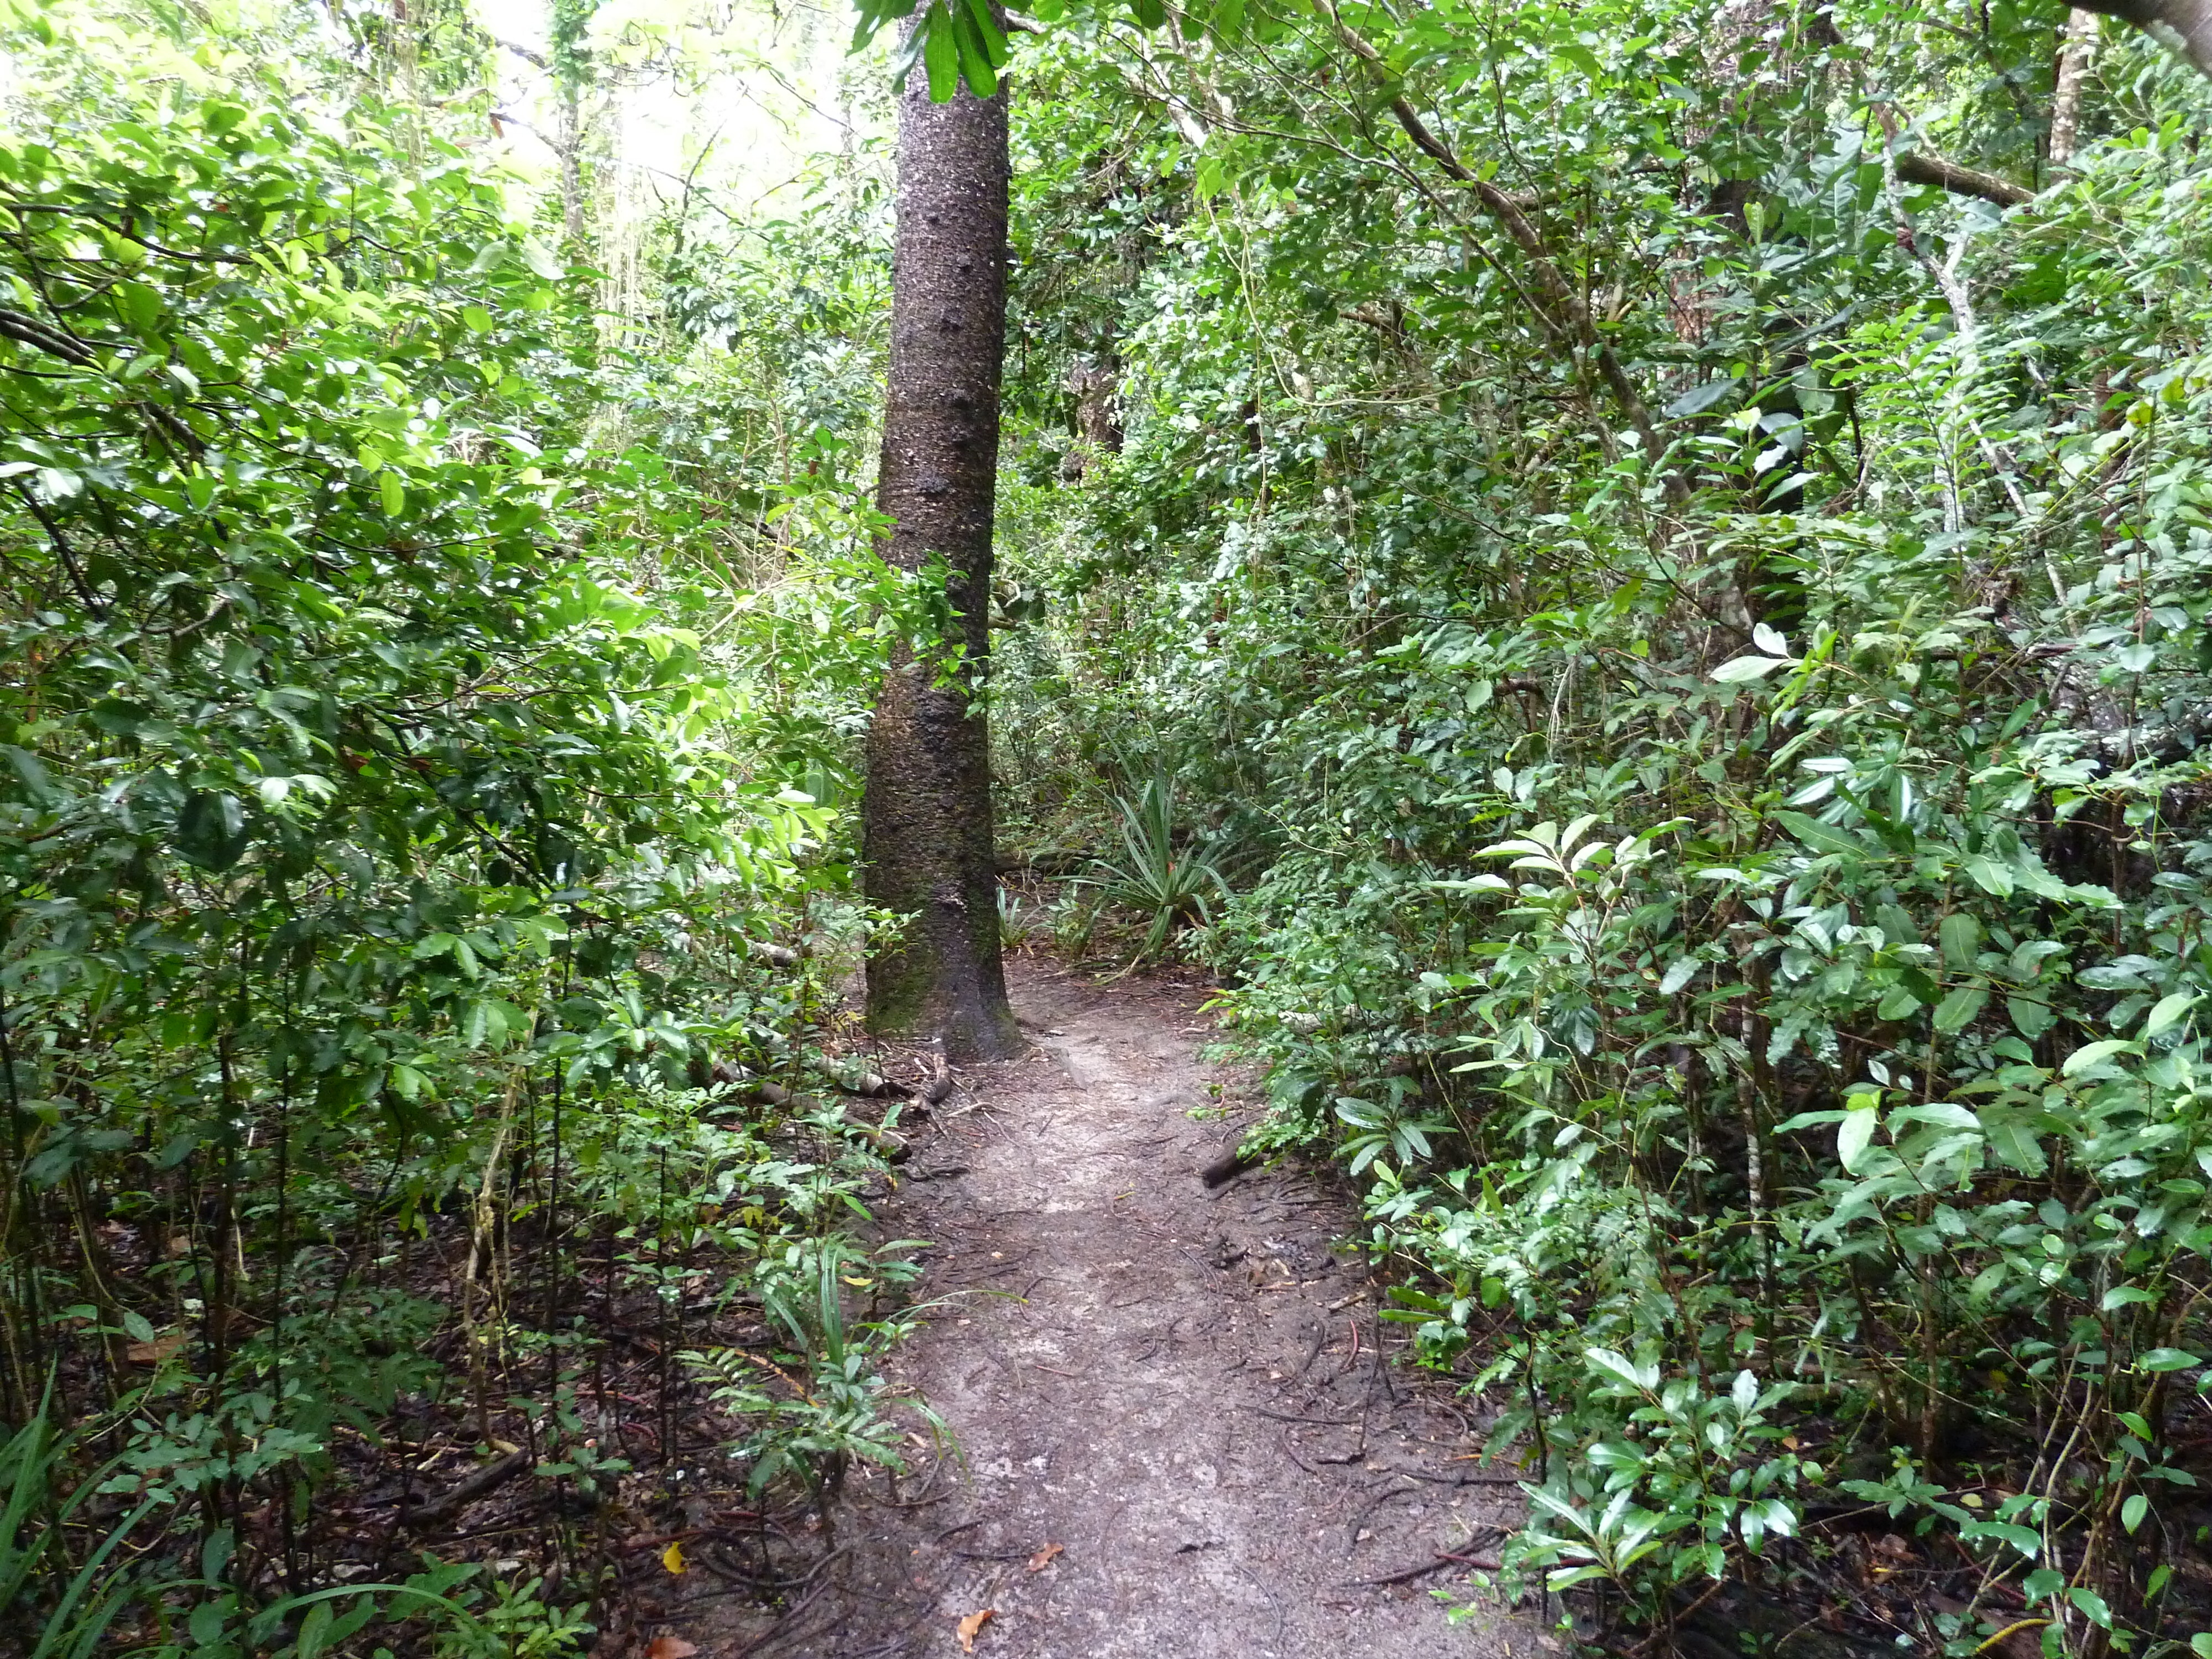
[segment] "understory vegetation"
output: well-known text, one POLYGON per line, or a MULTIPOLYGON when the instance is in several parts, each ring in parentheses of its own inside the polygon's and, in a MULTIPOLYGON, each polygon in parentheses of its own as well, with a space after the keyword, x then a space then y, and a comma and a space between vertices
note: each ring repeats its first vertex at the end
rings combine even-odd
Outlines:
MULTIPOLYGON (((1213 969, 1225 1044, 1268 1093, 1247 1151, 1339 1159, 1395 1318, 1529 1488, 1528 1522, 1438 1615, 1539 1606, 1597 1652, 2212 1653, 2212 85, 2148 40, 2050 4, 1683 0, 1147 8, 1134 20, 1047 6, 1012 21, 1012 265, 989 673, 1006 943, 1122 970, 1176 955, 1213 969)), ((842 1473, 899 1455, 882 1373, 919 1244, 885 1241, 871 1212, 896 1150, 841 982, 899 921, 856 896, 860 744, 881 668, 948 637, 945 584, 884 563, 871 496, 890 295, 883 57, 856 58, 799 179, 747 178, 702 129, 672 171, 625 155, 644 104, 736 82, 817 109, 726 9, 556 0, 545 52, 502 43, 464 5, 216 8, 0 0, 0 1615, 33 1656, 627 1653, 623 1587, 707 1566, 771 1601, 822 1559, 842 1473), (550 164, 516 165, 496 87, 516 59, 544 72, 550 164)))
POLYGON ((0 1150, 0 1597, 10 1650, 55 1659, 98 1653, 558 1655, 628 1638, 608 1595, 629 1571, 682 1572, 647 1536, 730 1540, 738 1572, 774 1585, 808 1513, 854 1458, 892 1458, 873 1364, 909 1255, 860 1234, 882 1138, 835 1103, 836 981, 872 921, 848 892, 849 743, 884 638, 929 611, 925 590, 878 563, 849 447, 871 420, 881 264, 848 266, 848 242, 872 245, 874 191, 860 176, 817 179, 821 213, 702 259, 702 231, 675 216, 654 229, 671 303, 623 315, 550 204, 479 160, 489 39, 462 15, 251 14, 18 7, 6 36, 12 127, 0 147, 0 524, 6 578, 0 1053, 9 1132, 0 1150), (809 330, 788 332, 792 283, 816 286, 809 330), (495 1492, 520 1504, 460 1529, 469 1504, 495 1492))
POLYGON ((1049 625, 1000 660, 1000 746, 1042 863, 1118 835, 1140 791, 1171 779, 1176 821, 1143 830, 1231 877, 1206 917, 1148 902, 1146 949, 1176 932, 1218 969, 1235 1049, 1266 1063, 1273 1109, 1250 1148, 1327 1147, 1346 1161, 1423 1355, 1492 1413, 1498 1452, 1528 1469, 1533 1509, 1504 1556, 1509 1583, 1553 1589, 1604 1651, 1656 1630, 1704 1652, 1799 1639, 1955 1654, 2172 1652, 2205 1627, 2212 1557, 2208 1068, 2212 555, 2212 176, 2201 153, 2212 101, 2194 73, 2115 29, 2056 88, 2063 13, 2034 7, 1439 4, 1288 15, 1259 46, 1152 47, 1111 31, 1047 46, 1017 187, 1038 403, 1060 391, 1060 434, 1034 439, 1010 576, 1043 592, 1049 625), (1717 1638, 1689 1616, 1746 1586, 1788 1611, 1717 1638), (1110 424, 1085 400, 1101 374, 1116 386, 1110 424))

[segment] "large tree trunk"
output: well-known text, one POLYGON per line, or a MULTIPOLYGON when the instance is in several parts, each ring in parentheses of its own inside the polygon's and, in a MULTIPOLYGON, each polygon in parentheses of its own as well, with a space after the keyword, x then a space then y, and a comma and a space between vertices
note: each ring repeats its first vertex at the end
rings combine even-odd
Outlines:
POLYGON ((2212 0, 2087 0, 2077 9, 2123 18, 2183 56, 2201 71, 2212 76, 2212 0))
POLYGON ((1021 1046, 1005 988, 1000 951, 987 726, 982 706, 971 695, 986 663, 1005 313, 1008 155, 1006 93, 981 100, 963 87, 950 103, 932 103, 918 65, 901 100, 891 346, 878 504, 895 522, 884 556, 909 571, 939 556, 946 562, 965 659, 947 684, 939 662, 899 652, 886 672, 869 732, 863 827, 866 892, 874 902, 914 917, 897 947, 876 953, 867 965, 869 1022, 878 1031, 939 1041, 952 1059, 994 1058, 1021 1046))

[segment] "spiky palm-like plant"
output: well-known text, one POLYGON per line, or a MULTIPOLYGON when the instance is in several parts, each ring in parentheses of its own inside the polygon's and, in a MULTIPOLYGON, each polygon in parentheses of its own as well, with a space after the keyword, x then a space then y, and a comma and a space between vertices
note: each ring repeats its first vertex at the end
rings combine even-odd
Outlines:
POLYGON ((1122 858, 1095 860, 1092 873, 1081 878, 1097 888, 1103 901, 1151 916, 1149 930, 1129 968, 1154 959, 1170 938, 1188 926, 1211 924, 1208 896, 1226 896, 1227 884, 1212 860, 1190 848, 1176 848, 1172 785, 1163 775, 1147 781, 1135 801, 1119 796, 1114 803, 1121 820, 1122 858))

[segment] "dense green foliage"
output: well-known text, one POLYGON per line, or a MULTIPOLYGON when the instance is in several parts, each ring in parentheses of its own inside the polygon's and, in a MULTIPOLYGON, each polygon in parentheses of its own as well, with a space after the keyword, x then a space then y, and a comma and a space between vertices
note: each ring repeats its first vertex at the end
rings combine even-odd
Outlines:
POLYGON ((1851 1613, 1858 1636, 1967 1653, 2019 1621, 2052 1653, 2133 1650, 2204 1626, 2185 1584, 2199 1556, 2212 1127, 2205 1118, 2207 609, 2212 609, 2212 198, 2198 151, 2212 100, 2190 73, 2115 32, 2089 78, 2075 164, 2046 164, 2057 9, 1444 4, 1263 19, 1227 48, 1091 32, 1048 48, 1018 173, 1037 438, 1013 574, 1056 598, 1049 635, 1006 656, 1007 764, 1048 844, 1160 769, 1238 890, 1204 938, 1239 1045, 1271 1066, 1267 1146, 1334 1145, 1364 1182, 1374 1249, 1407 1269, 1398 1311, 1527 1456, 1539 1494, 1509 1571, 1591 1596, 1588 1616, 1666 1620, 1723 1577, 1851 1613), (1886 1601, 1844 1516, 1873 1512, 1958 1570, 1942 1589, 1886 1601), (1909 182, 1891 158, 1917 147, 2042 189, 2016 209, 1909 182), (1103 366, 1119 384, 1120 452, 1092 441, 1063 390, 1103 366), (1148 732, 1132 762, 1096 745, 1148 732))
POLYGON ((613 1515, 679 1480, 674 1400, 742 1368, 744 1340, 822 1377, 728 1397, 739 1485, 830 1480, 850 1455, 890 1456, 873 1404, 875 1328, 849 1330, 838 1282, 868 1285, 867 1249, 844 1233, 876 1158, 836 1107, 745 1108, 738 1083, 817 1070, 836 954, 858 934, 834 800, 885 629, 925 612, 873 559, 850 450, 867 428, 882 269, 842 258, 873 221, 866 190, 715 257, 695 226, 661 228, 662 309, 611 329, 584 258, 453 141, 482 111, 390 100, 380 82, 428 83, 446 19, 422 19, 394 76, 387 28, 341 51, 282 19, 216 34, 191 16, 23 9, 8 34, 11 125, 0 141, 0 547, 5 547, 1 1063, 9 1133, 0 1155, 0 1417, 18 1431, 0 1464, 0 1607, 40 1657, 129 1647, 210 1655, 429 1641, 453 1653, 570 1652, 587 1636, 605 1519, 538 1559, 562 1586, 422 1558, 404 1534, 331 1523, 330 1500, 386 1486, 436 1443, 525 1449, 544 1489, 613 1515), (629 1331, 647 1332, 661 1413, 641 1461, 608 1375, 629 1331), (819 271, 816 313, 792 330, 785 284, 819 271))
MULTIPOLYGON (((1557 1591, 1601 1647, 1744 1586, 1850 1643, 1956 1653, 2176 1651, 2212 1623, 2208 1053, 2212 562, 2212 90, 2115 25, 2080 87, 2078 151, 2053 162, 2057 8, 1646 3, 1267 8, 1054 9, 1015 36, 1015 282, 992 688, 1006 835, 1073 949, 1203 955, 1272 1106, 1253 1146, 1340 1157, 1422 1357, 1463 1385, 1534 1491, 1504 1579, 1557 1591), (1930 184, 1934 154, 2001 182, 1930 184)), ((888 290, 879 190, 849 153, 788 217, 705 212, 691 179, 647 217, 620 307, 594 269, 586 185, 606 156, 570 133, 557 202, 475 156, 487 40, 461 8, 261 23, 64 6, 11 12, 0 168, 3 939, 0 1605, 44 1650, 571 1651, 586 1639, 612 1517, 674 1501, 677 1411, 718 1410, 755 1514, 890 1449, 874 1357, 899 1328, 859 1304, 907 1271, 849 1232, 878 1137, 783 1089, 832 1066, 831 976, 875 922, 848 897, 853 756, 884 639, 941 622, 942 604, 875 563, 866 489, 888 290), (515 1578, 321 1521, 363 1492, 398 1510, 420 1450, 512 1446, 532 1464, 553 1545, 515 1578), (657 1425, 625 1419, 614 1376, 650 1378, 657 1425)), ((913 42, 933 85, 1002 67, 990 9, 951 4, 913 42)), ((577 125, 625 27, 562 4, 551 70, 577 125)))

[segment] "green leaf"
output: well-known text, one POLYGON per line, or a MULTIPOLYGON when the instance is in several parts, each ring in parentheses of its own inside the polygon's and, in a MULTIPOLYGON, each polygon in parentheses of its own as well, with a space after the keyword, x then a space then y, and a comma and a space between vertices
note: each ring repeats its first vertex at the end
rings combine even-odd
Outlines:
POLYGON ((2142 1036, 2147 1038, 2157 1036, 2180 1021, 2198 999, 2195 993, 2175 992, 2162 998, 2151 1010, 2144 1024, 2142 1036))
POLYGON ((1900 984, 1887 991, 1878 1004, 1876 1012, 1878 1018, 1886 1021, 1903 1020, 1915 1013, 1924 1005, 1910 986, 1900 984))
POLYGON ((2111 1613, 2107 1605, 2100 1595, 2085 1588, 2076 1586, 2067 1590, 2068 1600, 2094 1625, 2102 1629, 2111 1629, 2111 1613))
POLYGON ((51 777, 43 762, 28 750, 16 744, 0 744, 0 755, 4 757, 33 802, 42 805, 52 803, 55 796, 51 777))
POLYGON ((1857 1174, 1859 1163, 1868 1150, 1879 1124, 1879 1111, 1871 1106, 1848 1110, 1838 1131, 1838 1154, 1839 1161, 1847 1172, 1857 1174))
POLYGON ((1953 969, 1964 969, 1973 967, 1978 957, 1981 936, 1980 922, 1971 913, 1954 911, 1943 918, 1939 925, 1939 944, 1945 963, 1953 969))
POLYGON ((1988 991, 1983 987, 1969 985, 1956 988, 1945 996, 1936 1010, 1932 1024, 1936 1031, 1948 1036, 1963 1030, 1978 1017, 1988 1000, 1988 991))
POLYGON ((1983 890, 2000 898, 2010 896, 2014 889, 2013 876, 2009 869, 1994 863, 1984 855, 1973 855, 1965 861, 1964 867, 1967 874, 1983 890))
POLYGON ((1920 943, 1921 936, 1910 912, 1895 902, 1884 902, 1875 907, 1875 918, 1890 945, 1920 943))
POLYGON ((2167 1373, 2196 1367, 2203 1364, 2199 1357, 2191 1352, 2172 1347, 2157 1347, 2142 1355, 2137 1362, 2137 1369, 2154 1373, 2167 1373))
POLYGON ((2107 1039, 2085 1045, 2068 1056, 2062 1068, 2062 1074, 2070 1078, 2080 1074, 2119 1054, 2138 1052, 2136 1044, 2124 1040, 2107 1039))
POLYGON ((955 39, 951 15, 943 0, 939 0, 926 13, 919 29, 923 37, 923 57, 930 99, 936 102, 949 102, 957 94, 959 85, 958 44, 955 39))
POLYGON ((406 491, 401 480, 396 473, 386 471, 379 475, 379 489, 381 506, 386 516, 396 518, 404 512, 406 503, 406 491))
POLYGON ((1744 656, 1727 662, 1712 671, 1711 678, 1718 683, 1733 684, 1759 680, 1778 670, 1791 666, 1790 660, 1761 656, 1744 656))
POLYGON ((1555 54, 1582 70, 1595 85, 1604 80, 1604 71, 1597 58, 1589 48, 1576 42, 1567 42, 1557 48, 1555 54))
POLYGON ((1723 377, 1696 386, 1677 397, 1662 411, 1666 419, 1681 419, 1704 413, 1725 399, 1737 388, 1739 381, 1732 377, 1723 377))
POLYGON ((953 33, 963 76, 973 94, 981 98, 993 97, 997 90, 997 77, 986 46, 977 32, 969 5, 961 3, 951 11, 953 33))
POLYGON ((335 1612, 329 1601, 322 1601, 311 1607, 302 1621, 295 1644, 295 1659, 315 1659, 327 1642, 335 1612))
POLYGON ((1659 1381, 1659 1369, 1656 1364, 1638 1364, 1616 1351, 1594 1346, 1584 1349, 1584 1357, 1593 1369, 1607 1375, 1623 1386, 1635 1392, 1648 1394, 1656 1390, 1659 1381))
POLYGON ((1996 1119, 1982 1118, 1982 1131, 1989 1139, 1989 1151, 1993 1151, 2004 1166, 2024 1175, 2040 1175, 2051 1165, 2044 1155, 2044 1144, 2021 1118, 2008 1115, 1996 1119))
POLYGON ((2047 1005, 2031 998, 2014 996, 2007 999, 2007 1010, 2016 1030, 2030 1041, 2036 1040, 2057 1023, 2057 1017, 2047 1005))
POLYGON ((2138 1530, 2149 1509, 2148 1499, 2145 1494, 2138 1492, 2130 1495, 2123 1504, 2121 1516, 2124 1529, 2130 1535, 2138 1530))
POLYGON ((1800 842, 1820 853, 1865 858, 1869 850, 1863 844, 1844 832, 1803 813, 1792 811, 1777 811, 1772 816, 1800 842))
POLYGON ((229 1598, 211 1598, 200 1602, 193 1607, 186 1620, 186 1627, 195 1644, 202 1648, 214 1648, 219 1645, 234 1609, 228 1604, 229 1598))
POLYGON ((1002 70, 1009 61, 1009 50, 1006 38, 993 15, 987 0, 967 0, 968 9, 988 63, 994 70, 1002 70))
POLYGON ((177 852, 187 861, 202 869, 219 873, 236 866, 250 843, 244 828, 243 807, 238 798, 229 793, 196 791, 188 795, 177 819, 177 852))

